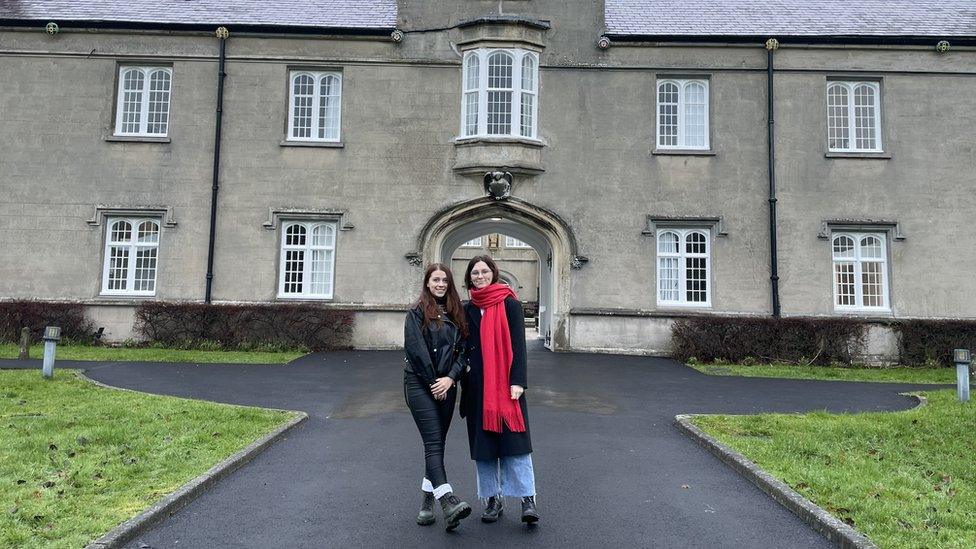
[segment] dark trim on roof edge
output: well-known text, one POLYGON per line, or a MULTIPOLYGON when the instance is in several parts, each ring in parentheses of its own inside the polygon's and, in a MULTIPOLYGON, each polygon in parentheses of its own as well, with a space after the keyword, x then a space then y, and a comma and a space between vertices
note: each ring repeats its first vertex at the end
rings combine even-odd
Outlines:
POLYGON ((486 16, 460 21, 457 25, 458 28, 463 28, 480 24, 489 24, 493 23, 510 24, 523 24, 527 26, 543 30, 549 30, 551 27, 549 21, 524 17, 516 15, 495 15, 491 16, 486 16))
POLYGON ((68 20, 53 18, 32 20, 16 19, 0 19, 0 26, 27 28, 35 27, 42 32, 47 22, 54 21, 63 29, 147 30, 183 31, 194 32, 200 31, 211 32, 220 25, 226 27, 233 33, 291 34, 314 35, 339 35, 382 36, 389 35, 396 27, 338 27, 283 25, 265 25, 222 23, 217 22, 188 24, 94 20, 68 20))
POLYGON ((903 36, 891 35, 834 35, 826 36, 769 34, 765 35, 654 35, 612 34, 604 34, 614 42, 664 42, 687 43, 738 43, 762 46, 767 38, 776 38, 782 45, 801 44, 805 45, 826 44, 849 45, 911 45, 934 46, 939 40, 947 40, 953 45, 976 45, 976 36, 941 36, 937 35, 929 36, 907 35, 903 36))

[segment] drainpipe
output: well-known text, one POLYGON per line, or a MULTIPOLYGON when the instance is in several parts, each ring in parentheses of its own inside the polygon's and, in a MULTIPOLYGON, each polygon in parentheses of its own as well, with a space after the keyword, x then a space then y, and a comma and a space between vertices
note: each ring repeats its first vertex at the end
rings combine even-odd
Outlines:
POLYGON ((215 31, 219 42, 218 82, 215 122, 214 154, 213 161, 210 225, 206 281, 205 302, 209 304, 211 300, 213 273, 217 203, 217 199, 219 187, 219 175, 221 140, 221 131, 223 96, 225 74, 225 51, 226 41, 229 36, 229 31, 224 27, 220 27, 215 31))
POLYGON ((779 285, 777 252, 776 193, 774 131, 774 96, 773 79, 774 67, 773 56, 774 52, 779 46, 778 40, 770 37, 765 44, 767 52, 767 90, 768 166, 769 188, 768 194, 769 210, 770 258, 770 275, 772 299, 772 317, 780 317, 779 285))

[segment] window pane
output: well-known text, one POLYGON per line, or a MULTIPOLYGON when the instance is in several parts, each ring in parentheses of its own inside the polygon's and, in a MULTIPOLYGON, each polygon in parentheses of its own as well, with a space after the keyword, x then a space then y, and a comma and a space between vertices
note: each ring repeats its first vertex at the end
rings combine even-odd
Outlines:
POLYGON ((302 293, 303 289, 304 257, 305 250, 285 250, 285 256, 284 279, 284 293, 289 294, 302 293))
POLYGON ((299 224, 292 224, 286 228, 286 233, 285 246, 304 246, 306 242, 306 230, 304 226, 299 224))
POLYGON ((659 257, 658 264, 658 288, 660 301, 679 301, 679 274, 678 270, 679 262, 679 258, 675 257, 659 257))
POLYGON ((854 264, 850 262, 835 262, 834 267, 834 276, 836 288, 836 305, 841 306, 856 306, 856 300, 854 282, 854 264))
POLYGON ((120 127, 121 133, 139 133, 142 113, 142 98, 144 83, 144 76, 142 70, 138 69, 128 69, 123 74, 122 78, 123 82, 123 86, 122 97, 118 99, 122 102, 121 123, 120 127))
POLYGON ((530 55, 526 54, 523 58, 522 65, 522 79, 521 86, 523 91, 535 91, 535 78, 536 74, 534 58, 530 55))
POLYGON ((320 247, 334 247, 335 232, 332 225, 323 224, 315 226, 312 233, 311 246, 320 247))
POLYGON ((108 290, 125 290, 127 286, 129 251, 128 247, 118 247, 114 246, 109 248, 108 290))
POLYGON ((481 247, 482 245, 482 237, 479 237, 475 238, 468 241, 461 245, 464 247, 481 247))
POLYGON ((487 126, 487 132, 492 135, 505 134, 511 134, 511 121, 512 115, 511 111, 512 95, 512 91, 488 91, 487 126))
POLYGON ((861 277, 863 304, 864 307, 884 307, 883 283, 882 270, 883 263, 874 261, 868 261, 861 264, 862 269, 861 277))
POLYGON ((707 254, 707 240, 704 234, 693 232, 687 235, 686 240, 686 253, 693 254, 707 254))
POLYGON ((139 247, 136 252, 134 291, 154 292, 157 261, 157 247, 139 247))
POLYGON ((846 86, 839 83, 829 85, 827 94, 828 106, 828 147, 831 149, 849 149, 849 131, 848 92, 846 86))
POLYGON ((875 90, 872 85, 862 84, 855 87, 854 92, 854 112, 855 128, 856 148, 860 150, 872 150, 877 148, 875 94, 875 90))
POLYGON ((466 68, 464 90, 477 90, 479 86, 480 64, 480 59, 476 53, 471 53, 466 58, 466 68))
POLYGON ((465 93, 465 135, 473 135, 477 134, 478 114, 479 105, 478 98, 478 91, 465 93))
POLYGON ((852 238, 842 235, 834 238, 833 243, 833 257, 836 259, 854 259, 854 242, 852 238))
POLYGON ((310 253, 311 260, 310 285, 310 293, 316 295, 327 295, 331 294, 332 275, 332 250, 312 250, 310 253))
POLYGON ((157 223, 153 221, 147 221, 140 223, 138 233, 138 242, 145 244, 158 243, 159 237, 159 227, 157 223))
POLYGON ((340 104, 341 99, 340 94, 340 78, 334 75, 327 75, 322 78, 320 86, 320 105, 318 119, 318 137, 321 139, 338 140, 339 136, 340 104))
POLYGON ((866 236, 861 239, 860 246, 861 246, 860 253, 862 259, 883 259, 883 246, 881 240, 874 236, 866 236))
POLYGON ((686 269, 686 284, 685 286, 687 302, 698 303, 703 303, 707 301, 707 258, 703 257, 685 257, 686 269))
POLYGON ((658 90, 658 124, 659 146, 670 147, 674 147, 678 146, 678 88, 676 84, 670 82, 666 82, 659 85, 658 90))
POLYGON ((503 52, 495 52, 488 57, 488 88, 500 89, 511 89, 513 84, 512 79, 512 68, 513 60, 510 54, 503 52))
POLYGON ((297 138, 310 138, 312 135, 312 115, 314 92, 314 79, 309 75, 302 74, 294 77, 292 90, 293 100, 292 125, 292 137, 297 138))
POLYGON ((664 253, 677 254, 679 247, 679 238, 677 234, 672 232, 663 232, 658 239, 658 253, 664 253))
POLYGON ((706 143, 706 101, 705 86, 697 82, 691 82, 685 88, 684 115, 684 147, 704 148, 706 143))
POLYGON ((131 241, 132 235, 132 228, 130 223, 123 220, 113 222, 111 234, 111 242, 127 242, 131 241))
POLYGON ((151 73, 149 84, 149 105, 147 133, 152 134, 166 134, 168 125, 168 118, 170 98, 171 77, 168 71, 164 70, 156 70, 151 73))
POLYGON ((533 124, 532 115, 535 96, 532 94, 523 92, 521 98, 521 114, 520 135, 524 137, 532 137, 533 131, 533 124))

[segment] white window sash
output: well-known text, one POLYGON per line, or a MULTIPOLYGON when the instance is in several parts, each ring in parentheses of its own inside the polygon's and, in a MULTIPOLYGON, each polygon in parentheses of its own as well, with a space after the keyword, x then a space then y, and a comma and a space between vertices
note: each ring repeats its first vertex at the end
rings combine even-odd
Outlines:
POLYGON ((169 115, 171 108, 173 89, 173 77, 171 68, 154 66, 142 67, 124 65, 119 67, 118 74, 118 84, 116 92, 116 117, 114 135, 119 136, 148 137, 167 137, 170 124, 170 119, 169 115), (166 104, 166 132, 152 133, 148 132, 149 118, 149 109, 151 89, 150 76, 157 71, 164 71, 169 77, 169 89, 166 104), (131 70, 139 71, 142 76, 142 82, 138 130, 134 132, 127 132, 123 131, 125 87, 125 73, 131 70))
POLYGON ((524 139, 538 139, 538 118, 539 98, 538 94, 539 78, 539 58, 535 53, 517 48, 513 49, 486 48, 473 50, 469 53, 478 58, 478 113, 475 134, 466 134, 466 122, 467 112, 466 95, 476 89, 467 87, 467 62, 462 62, 461 109, 461 116, 459 136, 463 138, 492 137, 512 137, 524 139), (509 130, 507 134, 488 134, 488 96, 490 91, 511 92, 510 110, 511 118, 509 130), (488 88, 488 77, 489 73, 488 58, 496 52, 504 52, 512 56, 512 88, 488 88), (521 136, 521 121, 522 93, 530 93, 534 98, 531 112, 531 136, 521 136), (522 90, 522 60, 528 56, 532 57, 534 74, 532 90, 522 90))
POLYGON ((138 296, 154 296, 156 292, 160 262, 158 249, 162 237, 161 224, 158 219, 150 217, 143 217, 139 218, 106 218, 105 243, 103 261, 101 295, 138 296), (152 282, 153 290, 135 290, 136 263, 139 250, 156 249, 156 260, 152 282), (111 259, 111 252, 112 248, 121 248, 127 250, 125 287, 121 289, 109 289, 109 282, 111 259), (147 221, 155 221, 158 237, 155 243, 138 243, 138 233, 140 224, 147 221), (117 242, 112 240, 112 231, 114 224, 121 221, 127 222, 131 226, 129 241, 117 242))
POLYGON ((700 308, 711 307, 712 288, 711 267, 711 230, 702 228, 683 229, 671 228, 662 228, 657 231, 656 259, 655 264, 657 282, 655 286, 656 301, 659 306, 700 308), (704 258, 705 268, 705 301, 688 301, 687 296, 688 289, 687 284, 687 262, 688 258, 704 258), (660 258, 672 258, 677 259, 678 283, 678 300, 667 300, 661 299, 660 285, 661 271, 660 258), (705 253, 688 253, 686 247, 688 236, 693 233, 702 233, 705 238, 705 253), (659 245, 660 239, 663 234, 669 232, 678 235, 677 252, 661 252, 659 245))
POLYGON ((835 310, 855 312, 885 312, 890 311, 890 302, 887 267, 887 237, 882 233, 843 233, 839 232, 831 234, 831 250, 832 258, 831 275, 832 289, 835 310), (878 263, 880 275, 882 306, 864 306, 863 263, 878 263), (839 303, 839 286, 836 276, 838 263, 853 263, 853 274, 855 303, 851 305, 843 305, 839 303), (881 242, 881 258, 863 258, 861 252, 861 239, 872 235, 881 242), (853 240, 854 246, 852 256, 838 259, 833 257, 833 245, 835 238, 845 236, 853 240))
POLYGON ((307 223, 295 222, 284 222, 282 226, 281 233, 278 284, 278 298, 285 299, 332 299, 334 295, 335 271, 335 263, 338 233, 337 224, 324 222, 311 222, 307 223), (311 292, 313 269, 312 261, 313 251, 331 252, 329 256, 328 284, 329 292, 325 293, 315 293, 311 292), (285 292, 287 256, 287 251, 303 251, 302 268, 302 292, 285 292), (332 246, 312 245, 314 227, 321 225, 329 226, 332 230, 332 246), (289 228, 296 225, 303 226, 305 230, 305 245, 287 245, 287 233, 289 228))
POLYGON ((690 79, 686 80, 674 79, 658 80, 655 90, 655 147, 664 150, 709 150, 710 144, 710 88, 708 79, 690 79), (704 89, 704 104, 703 145, 697 146, 688 145, 688 132, 686 128, 686 90, 690 84, 695 83, 702 85, 704 89), (661 144, 661 126, 662 118, 660 108, 660 95, 662 86, 669 83, 677 86, 677 145, 661 144))
POLYGON ((341 142, 342 80, 341 72, 324 72, 294 71, 290 74, 289 81, 288 133, 285 141, 306 142, 341 142), (311 115, 309 137, 301 137, 295 136, 295 82, 302 74, 312 77, 312 92, 311 115), (336 113, 336 121, 337 135, 333 138, 318 138, 319 130, 327 131, 327 126, 323 126, 319 116, 323 102, 323 98, 321 89, 322 83, 328 76, 332 76, 336 79, 335 84, 338 90, 335 96, 338 106, 336 113))
POLYGON ((827 86, 827 104, 828 150, 832 152, 883 152, 883 147, 881 129, 881 120, 882 116, 880 86, 878 82, 849 81, 830 81, 827 86), (855 89, 863 84, 873 89, 873 109, 874 148, 861 148, 857 146, 857 130, 855 89), (833 86, 839 86, 845 87, 847 95, 846 115, 847 123, 848 147, 831 147, 829 134, 830 114, 829 90, 833 86))

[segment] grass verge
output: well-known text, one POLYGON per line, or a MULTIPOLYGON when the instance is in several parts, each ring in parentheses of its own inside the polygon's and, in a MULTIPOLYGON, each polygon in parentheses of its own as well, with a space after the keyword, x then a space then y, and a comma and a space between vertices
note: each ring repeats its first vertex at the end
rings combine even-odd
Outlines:
POLYGON ((823 412, 804 414, 767 414, 752 416, 700 416, 693 419, 694 423, 712 436, 735 449, 815 503, 868 536, 881 548, 976 547, 976 471, 972 463, 976 450, 976 439, 972 434, 972 426, 976 421, 976 403, 959 403, 953 390, 926 392, 929 402, 927 406, 903 412, 831 415, 823 412))
MULTIPOLYGON (((301 352, 220 351, 189 350, 158 348, 134 348, 81 345, 59 345, 56 351, 56 359, 86 361, 124 361, 157 362, 210 363, 271 364, 283 364, 302 356, 301 352)), ((0 358, 16 359, 20 348, 15 344, 0 344, 0 358)), ((43 345, 33 345, 30 349, 30 358, 43 358, 43 345)))
POLYGON ((143 510, 148 506, 291 418, 289 413, 101 388, 78 378, 73 370, 57 370, 53 380, 44 380, 36 370, 0 370, 0 547, 81 547, 143 510))
POLYGON ((909 368, 905 367, 889 368, 848 368, 817 366, 802 366, 791 364, 775 364, 743 365, 739 364, 721 365, 690 363, 689 366, 707 375, 781 378, 825 380, 932 384, 956 384, 955 370, 951 368, 909 368))

